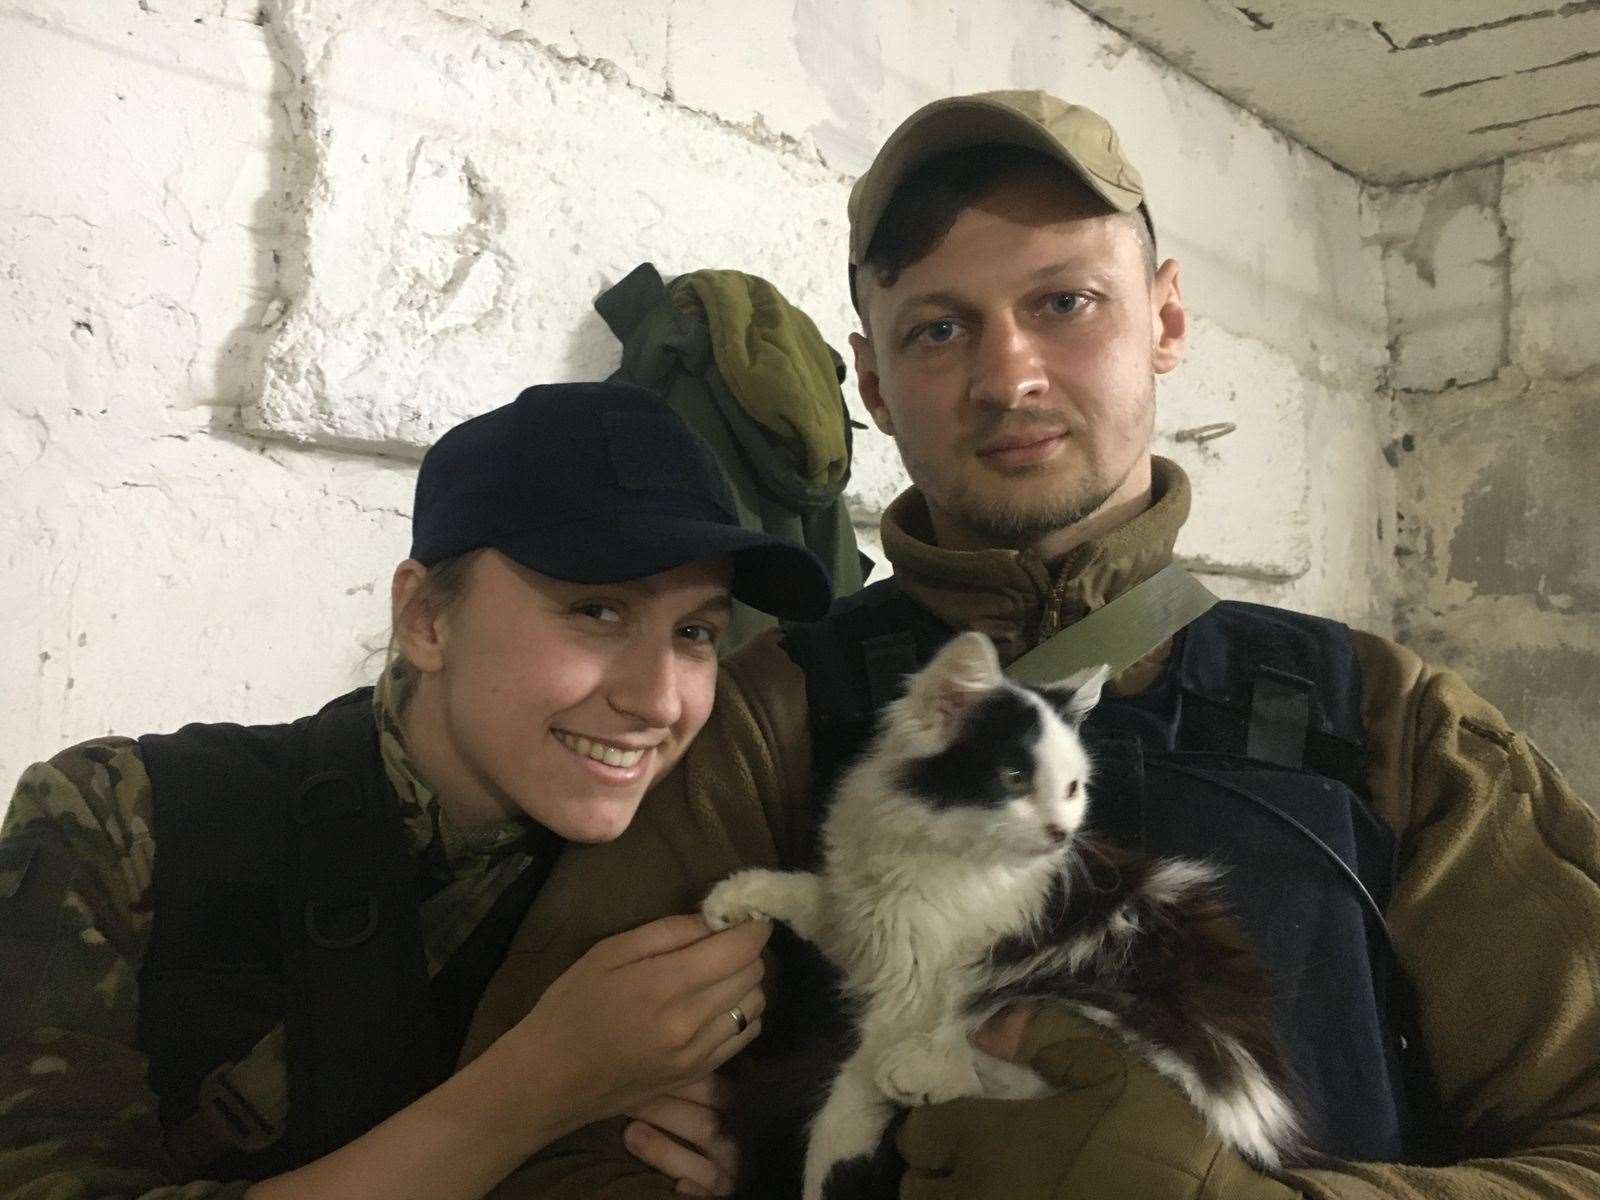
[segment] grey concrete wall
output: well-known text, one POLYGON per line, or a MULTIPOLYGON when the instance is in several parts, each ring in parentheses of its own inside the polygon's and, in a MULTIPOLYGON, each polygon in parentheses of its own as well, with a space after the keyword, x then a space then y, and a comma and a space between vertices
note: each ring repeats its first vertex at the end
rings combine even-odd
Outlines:
POLYGON ((1397 635, 1430 660, 1456 669, 1534 739, 1592 804, 1600 800, 1600 421, 1600 142, 1589 141, 1377 196, 1389 299, 1396 433, 1388 454, 1397 472, 1397 635))

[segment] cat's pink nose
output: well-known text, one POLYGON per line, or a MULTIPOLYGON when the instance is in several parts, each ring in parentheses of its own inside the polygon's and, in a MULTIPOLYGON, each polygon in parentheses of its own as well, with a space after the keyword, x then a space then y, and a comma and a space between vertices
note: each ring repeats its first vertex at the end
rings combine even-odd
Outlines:
POLYGON ((1060 844, 1066 841, 1069 835, 1067 829, 1055 824, 1048 824, 1045 829, 1047 836, 1056 844, 1060 844))

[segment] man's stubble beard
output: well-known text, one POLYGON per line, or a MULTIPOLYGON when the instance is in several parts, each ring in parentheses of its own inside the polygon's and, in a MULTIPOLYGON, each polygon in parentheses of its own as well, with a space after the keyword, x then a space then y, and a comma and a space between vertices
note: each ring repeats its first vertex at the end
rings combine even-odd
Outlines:
MULTIPOLYGON (((1031 502, 985 498, 982 486, 965 486, 935 501, 933 492, 915 478, 918 473, 905 464, 926 497, 979 543, 998 548, 1027 549, 1052 533, 1075 526, 1098 513, 1121 488, 1139 465, 1139 455, 1134 455, 1117 478, 1110 478, 1092 462, 1085 462, 1081 475, 1040 483, 1041 488, 1053 485, 1054 494, 1031 502)), ((1155 389, 1153 376, 1144 402, 1143 443, 1148 447, 1153 429, 1155 389)), ((1069 438, 1082 437, 1083 429, 1075 420, 1064 431, 1069 438)), ((1044 426, 1047 421, 1027 422, 1044 426)))
POLYGON ((948 515, 982 543, 999 548, 1026 549, 1051 534, 1076 525, 1097 513, 1119 489, 1133 471, 1132 463, 1120 478, 1112 481, 1097 477, 1065 481, 1059 495, 1042 498, 1034 504, 989 500, 974 494, 975 489, 965 489, 943 505, 948 515))

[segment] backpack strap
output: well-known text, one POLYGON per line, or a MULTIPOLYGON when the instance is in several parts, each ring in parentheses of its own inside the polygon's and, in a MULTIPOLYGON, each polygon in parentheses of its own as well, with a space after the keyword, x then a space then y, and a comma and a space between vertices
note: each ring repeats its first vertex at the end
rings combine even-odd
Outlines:
POLYGON ((654 263, 643 262, 594 301, 594 306, 620 343, 625 343, 653 309, 668 296, 665 285, 654 263))
POLYGON ((433 1024, 418 913, 418 881, 398 801, 383 771, 369 700, 365 691, 327 705, 306 729, 303 776, 284 812, 288 868, 280 895, 285 976, 290 1138, 297 1157, 312 1158, 348 1143, 436 1083, 446 1071, 433 1024))

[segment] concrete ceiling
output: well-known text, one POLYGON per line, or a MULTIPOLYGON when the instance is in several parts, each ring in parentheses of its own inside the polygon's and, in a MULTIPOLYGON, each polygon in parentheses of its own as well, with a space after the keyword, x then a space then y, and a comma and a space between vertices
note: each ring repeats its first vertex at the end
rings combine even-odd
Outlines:
POLYGON ((1600 0, 1244 0, 1074 0, 1085 10, 1361 178, 1380 184, 1410 181, 1538 148, 1600 136, 1600 0))

